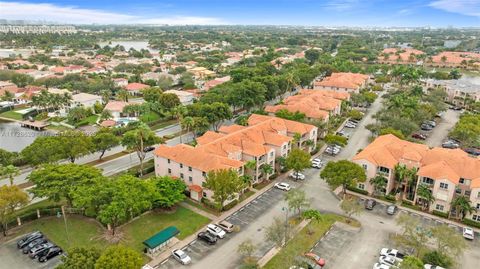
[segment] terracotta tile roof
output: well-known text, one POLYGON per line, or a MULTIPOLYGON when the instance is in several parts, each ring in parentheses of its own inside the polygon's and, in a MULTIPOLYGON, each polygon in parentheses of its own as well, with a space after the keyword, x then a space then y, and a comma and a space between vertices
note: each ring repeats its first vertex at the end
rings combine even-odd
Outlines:
POLYGON ((133 102, 115 101, 110 101, 105 105, 104 110, 106 110, 114 112, 122 112, 124 107, 128 105, 137 104, 139 103, 133 102))
POLYGON ((130 83, 124 88, 128 91, 138 91, 149 87, 151 86, 141 83, 130 83))
POLYGON ((391 48, 387 48, 382 51, 382 55, 381 55, 377 58, 381 61, 396 62, 398 58, 400 62, 409 62, 410 56, 410 55, 414 54, 414 60, 416 61, 417 60, 416 56, 424 54, 424 52, 419 50, 409 48, 403 49, 391 48), (384 54, 388 54, 388 59, 385 58, 384 54), (397 56, 397 52, 401 52, 398 54, 397 56))
POLYGON ((460 65, 464 59, 467 63, 471 60, 475 61, 480 62, 480 55, 479 53, 467 52, 456 52, 447 51, 437 54, 439 55, 432 56, 432 62, 441 64, 443 63, 460 65), (445 58, 445 62, 441 60, 444 56, 445 58))
POLYGON ((319 90, 305 89, 301 89, 299 92, 299 94, 306 95, 318 95, 322 96, 329 97, 340 100, 349 100, 350 98, 350 94, 346 92, 342 92, 331 90, 319 90))
POLYGON ((172 160, 178 163, 181 163, 185 165, 190 166, 204 172, 221 169, 239 168, 243 166, 243 162, 236 160, 230 159, 226 157, 220 156, 207 152, 203 148, 199 147, 194 147, 187 145, 183 144, 179 144, 172 147, 165 145, 161 145, 156 148, 155 153, 158 156, 172 160))
POLYGON ((357 89, 368 80, 369 76, 367 75, 355 73, 332 73, 331 76, 324 78, 322 81, 313 83, 316 86, 333 87, 353 89, 357 89))
POLYGON ((379 137, 363 150, 354 157, 353 160, 367 160, 372 163, 381 166, 393 169, 396 164, 401 163, 419 168, 419 175, 436 179, 447 179, 456 184, 457 184, 460 178, 463 178, 472 180, 472 187, 476 186, 480 187, 480 159, 472 158, 465 152, 459 149, 429 148, 425 145, 415 143, 402 140, 390 134, 379 137))
POLYGON ((199 193, 200 193, 204 190, 203 189, 201 186, 194 184, 190 185, 187 187, 192 191, 199 193))
POLYGON ((100 125, 104 127, 112 127, 116 125, 116 122, 113 120, 105 120, 101 122, 100 125))

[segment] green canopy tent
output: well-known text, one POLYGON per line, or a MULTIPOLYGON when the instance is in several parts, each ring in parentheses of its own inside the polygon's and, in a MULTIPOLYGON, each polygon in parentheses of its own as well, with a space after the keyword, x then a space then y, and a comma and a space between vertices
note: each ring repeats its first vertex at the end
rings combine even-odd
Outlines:
POLYGON ((148 253, 152 254, 159 250, 168 244, 171 240, 173 238, 178 234, 181 232, 175 227, 174 226, 170 226, 156 234, 151 237, 143 242, 147 249, 148 253))

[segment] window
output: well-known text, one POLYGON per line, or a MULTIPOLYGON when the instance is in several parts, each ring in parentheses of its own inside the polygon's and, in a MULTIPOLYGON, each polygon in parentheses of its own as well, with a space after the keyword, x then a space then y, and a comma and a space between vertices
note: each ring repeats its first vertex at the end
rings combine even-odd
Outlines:
POLYGON ((182 167, 183 169, 183 164, 179 164, 181 169, 182 167))
POLYGON ((437 204, 435 208, 437 209, 435 210, 444 211, 444 206, 439 204, 437 204))
POLYGON ((193 179, 190 175, 189 177, 189 182, 192 182, 193 180, 193 179))
POLYGON ((470 190, 466 190, 464 194, 466 196, 470 196, 471 195, 471 191, 470 190))
POLYGON ((385 167, 381 167, 381 165, 378 169, 379 172, 384 173, 389 173, 389 169, 385 167))
POLYGON ((167 163, 170 164, 171 160, 170 162, 170 159, 167 159, 167 163))
POLYGON ((204 191, 202 195, 204 198, 207 198, 207 195, 204 191))
POLYGON ((287 145, 284 145, 283 148, 283 150, 286 150, 287 149, 287 145))
POLYGON ((480 190, 477 194, 477 198, 480 198, 480 190))
POLYGON ((476 207, 478 211, 479 209, 480 211, 480 203, 477 203, 476 207))
POLYGON ((358 188, 364 190, 365 189, 365 185, 361 183, 359 183, 358 186, 358 188))
POLYGON ((206 177, 206 172, 202 172, 202 176, 205 177, 206 177))
POLYGON ((463 191, 459 188, 456 188, 455 192, 457 193, 455 194, 461 194, 462 192, 463 191))
POLYGON ((192 171, 192 167, 189 166, 188 169, 188 171, 192 171))
POLYGON ((366 170, 368 169, 368 166, 366 164, 362 164, 363 169, 366 170))
POLYGON ((422 182, 428 184, 432 185, 434 184, 434 180, 430 178, 426 177, 423 177, 422 182))
POLYGON ((184 179, 184 174, 182 173, 180 173, 180 178, 184 179))
POLYGON ((168 168, 168 174, 171 174, 172 172, 170 168, 168 168))
POLYGON ((270 157, 273 157, 274 156, 274 152, 272 152, 274 151, 270 152, 270 157))
POLYGON ((465 183, 465 179, 464 178, 460 178, 459 181, 460 184, 464 184, 465 183))
POLYGON ((476 221, 480 221, 480 215, 474 215, 473 214, 472 219, 476 221))
POLYGON ((448 184, 446 183, 440 183, 440 188, 442 189, 446 189, 444 190, 448 189, 448 184))

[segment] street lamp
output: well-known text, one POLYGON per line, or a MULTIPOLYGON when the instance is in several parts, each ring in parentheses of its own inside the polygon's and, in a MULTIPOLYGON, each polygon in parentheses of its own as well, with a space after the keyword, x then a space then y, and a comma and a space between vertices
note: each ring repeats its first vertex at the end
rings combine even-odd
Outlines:
POLYGON ((282 207, 282 211, 285 211, 285 229, 284 240, 284 244, 285 246, 287 242, 288 222, 288 208, 286 207, 282 207))

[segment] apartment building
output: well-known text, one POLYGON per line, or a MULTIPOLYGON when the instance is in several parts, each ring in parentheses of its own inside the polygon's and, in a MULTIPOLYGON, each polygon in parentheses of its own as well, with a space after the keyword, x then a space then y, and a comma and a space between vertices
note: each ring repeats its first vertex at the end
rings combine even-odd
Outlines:
POLYGON ((77 32, 76 28, 74 26, 54 25, 0 25, 0 33, 28 34, 30 33, 37 34, 53 33, 60 34, 73 34, 77 32))
POLYGON ((419 59, 421 55, 425 54, 424 52, 416 49, 410 48, 399 49, 397 48, 387 48, 383 50, 381 54, 377 59, 379 63, 392 64, 409 64, 416 63, 421 59, 419 59))
POLYGON ((299 112, 305 114, 306 118, 313 120, 320 120, 327 122, 330 116, 339 115, 341 112, 341 107, 342 101, 346 101, 350 98, 350 94, 345 92, 338 92, 330 90, 311 90, 303 89, 305 90, 300 90, 298 95, 288 97, 280 104, 272 106, 266 106, 265 111, 269 113, 273 114, 281 110, 287 110, 292 113, 299 112))
MULTIPOLYGON (((425 145, 402 140, 392 135, 388 134, 379 137, 353 158, 353 162, 357 163, 365 169, 368 180, 358 184, 358 188, 365 190, 372 194, 374 190, 374 186, 370 184, 368 179, 373 178, 378 175, 384 176, 387 180, 386 193, 390 193, 393 189, 395 184, 395 165, 405 165, 408 169, 416 168, 416 183, 412 185, 411 197, 407 195, 402 198, 421 205, 426 203, 416 192, 421 183, 427 185, 435 199, 430 205, 429 211, 435 210, 446 213, 450 212, 455 216, 454 208, 451 208, 451 203, 457 196, 462 195, 469 197, 472 205, 480 209, 480 159, 471 157, 465 152, 459 149, 430 148, 425 145)), ((480 211, 469 215, 466 217, 480 222, 480 211)), ((400 188, 408 189, 408 182, 400 183, 400 188)))
POLYGON ((449 80, 442 80, 428 79, 424 81, 424 83, 426 88, 438 88, 442 89, 446 92, 447 96, 445 101, 447 101, 455 105, 460 107, 464 107, 472 102, 476 102, 480 101, 480 84, 474 84, 471 80, 467 79, 449 80))
POLYGON ((359 93, 360 89, 366 86, 370 80, 370 77, 367 75, 355 73, 332 73, 331 76, 325 78, 321 81, 314 82, 314 90, 330 90, 342 92, 353 93, 359 93))
POLYGON ((301 135, 300 143, 310 140, 314 141, 314 145, 305 148, 310 151, 315 147, 317 138, 317 130, 315 126, 268 116, 253 114, 248 120, 248 126, 233 125, 221 127, 218 132, 209 131, 197 139, 197 146, 193 147, 188 145, 181 144, 173 146, 161 145, 155 150, 155 172, 157 176, 169 175, 184 180, 190 191, 191 198, 197 200, 204 198, 211 199, 213 192, 203 189, 202 185, 208 172, 220 169, 236 169, 240 175, 249 175, 252 179, 252 183, 258 183, 269 178, 272 174, 264 174, 261 167, 267 164, 274 168, 278 157, 286 157, 290 151, 292 146, 293 136, 297 133, 301 135), (256 167, 248 169, 244 167, 247 162, 254 163, 256 167))

